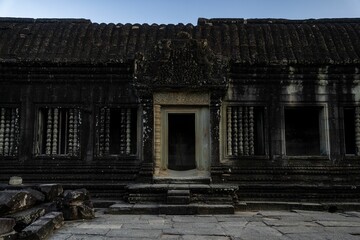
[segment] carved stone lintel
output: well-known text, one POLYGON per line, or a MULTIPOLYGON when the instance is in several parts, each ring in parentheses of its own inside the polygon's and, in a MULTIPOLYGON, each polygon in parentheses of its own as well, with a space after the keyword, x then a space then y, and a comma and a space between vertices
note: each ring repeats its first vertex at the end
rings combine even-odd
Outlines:
POLYGON ((136 76, 135 81, 135 86, 145 85, 152 89, 167 88, 174 88, 206 89, 206 88, 225 84, 224 77, 228 70, 228 60, 216 57, 209 47, 206 40, 191 39, 190 35, 181 31, 175 39, 164 39, 160 41, 155 45, 153 50, 146 53, 138 53, 135 62, 135 72, 136 76))
POLYGON ((200 92, 158 92, 153 94, 153 103, 156 104, 160 105, 164 104, 169 105, 208 105, 210 100, 209 98, 209 94, 208 93, 200 92))

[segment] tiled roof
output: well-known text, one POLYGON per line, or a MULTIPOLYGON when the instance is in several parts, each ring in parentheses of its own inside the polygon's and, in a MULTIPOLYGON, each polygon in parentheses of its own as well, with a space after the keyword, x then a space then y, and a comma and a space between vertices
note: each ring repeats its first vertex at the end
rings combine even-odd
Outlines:
POLYGON ((351 64, 360 62, 360 19, 283 20, 283 19, 200 19, 197 26, 180 24, 176 25, 120 24, 99 24, 83 19, 35 19, 13 18, 0 18, 0 62, 54 62, 77 63, 97 63, 122 62, 133 58, 137 52, 148 53, 160 39, 174 39, 178 32, 186 31, 195 39, 207 39, 210 47, 216 55, 224 57, 240 63, 249 64, 285 64, 289 63, 300 64, 351 64))

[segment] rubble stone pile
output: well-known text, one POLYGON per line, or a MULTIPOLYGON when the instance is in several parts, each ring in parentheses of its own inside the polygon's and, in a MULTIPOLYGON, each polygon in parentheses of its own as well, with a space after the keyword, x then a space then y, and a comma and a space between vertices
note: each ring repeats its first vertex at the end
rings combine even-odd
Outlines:
POLYGON ((21 185, 16 185, 0 184, 0 239, 46 239, 55 229, 59 228, 64 224, 64 220, 91 219, 95 217, 94 211, 89 192, 85 189, 71 190, 63 190, 62 186, 58 184, 21 185))

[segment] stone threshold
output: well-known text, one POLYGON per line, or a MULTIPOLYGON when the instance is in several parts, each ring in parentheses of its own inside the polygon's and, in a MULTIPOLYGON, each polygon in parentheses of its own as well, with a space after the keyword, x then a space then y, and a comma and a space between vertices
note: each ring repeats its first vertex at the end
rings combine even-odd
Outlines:
POLYGON ((351 211, 360 210, 360 202, 293 202, 271 201, 241 201, 235 204, 235 211, 248 211, 271 210, 285 210, 289 211, 294 210, 324 211, 334 212, 351 211))
POLYGON ((121 215, 124 214, 150 214, 181 215, 186 215, 209 214, 234 214, 234 206, 227 204, 200 204, 202 203, 184 204, 185 205, 177 204, 172 205, 170 204, 163 204, 149 203, 145 204, 138 203, 134 204, 124 203, 119 203, 110 206, 105 212, 107 214, 121 215))
MULTIPOLYGON (((271 210, 280 210, 285 211, 298 210, 321 211, 337 212, 350 211, 360 211, 360 202, 293 202, 271 201, 240 201, 235 204, 235 206, 223 204, 212 205, 210 204, 200 204, 178 205, 174 205, 150 203, 138 203, 134 204, 124 203, 123 201, 115 200, 109 200, 97 199, 93 201, 95 208, 107 208, 106 212, 109 214, 167 214, 165 213, 160 213, 160 207, 162 210, 166 206, 170 206, 169 209, 173 208, 177 208, 181 209, 185 206, 190 206, 189 209, 193 209, 197 207, 201 209, 206 206, 212 206, 213 209, 221 209, 221 206, 232 206, 235 212, 248 211, 271 210)), ((196 213, 196 210, 189 210, 187 214, 205 214, 203 213, 196 213)), ((208 213, 212 215, 217 213, 208 213)), ((182 213, 178 214, 182 216, 182 213)))

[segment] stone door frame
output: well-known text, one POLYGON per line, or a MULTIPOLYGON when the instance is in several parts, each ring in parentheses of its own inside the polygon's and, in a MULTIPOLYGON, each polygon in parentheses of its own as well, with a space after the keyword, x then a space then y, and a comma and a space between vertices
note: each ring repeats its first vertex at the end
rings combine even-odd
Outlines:
POLYGON ((168 113, 195 113, 195 136, 196 148, 195 152, 196 164, 196 170, 199 172, 209 171, 210 167, 210 151, 211 153, 210 144, 210 125, 209 94, 201 92, 162 92, 153 94, 154 120, 154 154, 155 168, 154 175, 155 177, 168 176, 167 166, 168 162, 167 156, 168 150, 167 142, 168 134, 168 113))

